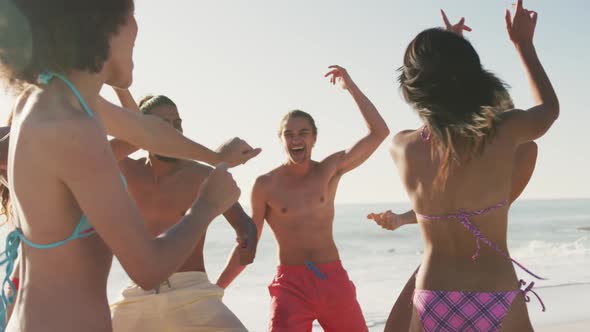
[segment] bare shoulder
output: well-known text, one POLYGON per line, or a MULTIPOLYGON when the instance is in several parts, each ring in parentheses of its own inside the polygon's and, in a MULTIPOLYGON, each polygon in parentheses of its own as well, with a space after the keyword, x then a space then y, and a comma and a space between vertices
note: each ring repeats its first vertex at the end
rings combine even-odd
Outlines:
POLYGON ((522 121, 526 121, 528 116, 528 112, 520 109, 513 109, 503 112, 499 116, 499 120, 497 126, 497 134, 504 136, 511 133, 514 129, 518 130, 518 123, 522 121))
POLYGON ((420 142, 421 142, 420 131, 419 129, 412 130, 411 128, 407 130, 403 130, 399 132, 393 136, 390 148, 390 152, 392 157, 396 162, 404 156, 406 156, 408 151, 413 151, 412 147, 420 142))
POLYGON ((417 134, 419 134, 420 130, 416 129, 407 129, 399 132, 395 135, 393 136, 392 141, 392 147, 402 147, 406 145, 410 142, 416 139, 417 134))
POLYGON ((255 181, 255 184, 262 186, 267 186, 273 183, 277 177, 278 177, 280 172, 280 168, 277 168, 273 170, 264 174, 258 176, 255 181))
POLYGON ((501 123, 513 121, 524 116, 526 116, 527 113, 528 112, 520 109, 511 109, 503 112, 499 114, 499 116, 501 123))
POLYGON ((99 172, 107 164, 114 159, 103 128, 95 121, 87 117, 80 117, 76 118, 48 123, 39 123, 31 124, 28 129, 26 123, 21 129, 35 135, 25 135, 19 138, 20 142, 24 146, 28 145, 33 149, 43 153, 36 153, 39 157, 46 158, 50 158, 56 162, 47 164, 58 168, 54 170, 58 173, 64 174, 81 167, 99 172))
POLYGON ((329 155, 321 161, 320 160, 319 165, 323 168, 329 169, 337 167, 344 156, 345 156, 346 152, 344 150, 340 150, 342 151, 339 151, 329 155))
POLYGON ((264 174, 258 176, 255 181, 253 191, 256 191, 257 193, 264 192, 268 192, 272 186, 275 182, 281 171, 282 166, 280 166, 264 174))

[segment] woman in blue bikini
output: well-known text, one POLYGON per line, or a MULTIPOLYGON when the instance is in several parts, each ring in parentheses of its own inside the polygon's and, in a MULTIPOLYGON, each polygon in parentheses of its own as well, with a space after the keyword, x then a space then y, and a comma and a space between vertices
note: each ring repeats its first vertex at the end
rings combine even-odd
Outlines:
POLYGON ((132 52, 137 31, 133 0, 57 0, 51 1, 7 0, 0 3, 0 76, 12 90, 20 92, 15 104, 8 159, 8 178, 15 218, 13 231, 8 234, 4 255, 0 260, 6 268, 2 294, 2 308, 13 300, 3 290, 14 286, 9 279, 18 253, 21 285, 6 331, 111 331, 111 323, 106 292, 107 279, 114 254, 132 279, 145 289, 154 288, 185 261, 210 221, 237 200, 240 192, 224 164, 213 171, 192 208, 173 229, 153 240, 145 227, 138 210, 127 193, 107 138, 107 134, 160 154, 215 164, 226 161, 231 167, 243 163, 260 152, 236 138, 215 152, 189 140, 160 120, 121 109, 100 98, 99 91, 104 84, 125 88, 132 82, 132 52))

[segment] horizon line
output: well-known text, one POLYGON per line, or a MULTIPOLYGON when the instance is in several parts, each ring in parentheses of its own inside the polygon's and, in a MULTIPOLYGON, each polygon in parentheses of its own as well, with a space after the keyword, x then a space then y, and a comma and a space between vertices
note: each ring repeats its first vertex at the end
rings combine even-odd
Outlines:
MULTIPOLYGON (((574 197, 570 198, 564 197, 566 198, 527 198, 517 199, 516 201, 536 202, 551 201, 590 201, 590 197, 574 197)), ((410 204, 409 201, 378 201, 374 202, 349 203, 351 202, 344 203, 335 203, 335 206, 348 206, 371 205, 394 204, 410 204)), ((241 205, 244 207, 249 209, 251 205, 241 205)))

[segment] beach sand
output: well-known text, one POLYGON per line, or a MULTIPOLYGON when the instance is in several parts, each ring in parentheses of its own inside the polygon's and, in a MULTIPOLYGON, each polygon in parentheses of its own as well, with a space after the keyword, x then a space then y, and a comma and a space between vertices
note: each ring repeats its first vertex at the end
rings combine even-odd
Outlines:
POLYGON ((582 331, 590 331, 590 318, 586 321, 571 323, 566 323, 553 325, 543 326, 535 330, 538 332, 566 332, 573 331, 571 332, 582 331))
POLYGON ((543 300, 547 308, 546 312, 540 312, 536 298, 532 298, 528 308, 530 316, 536 331, 543 332, 583 332, 590 331, 590 305, 588 305, 588 299, 590 299, 590 284, 575 284, 569 285, 540 288, 536 291, 543 300))

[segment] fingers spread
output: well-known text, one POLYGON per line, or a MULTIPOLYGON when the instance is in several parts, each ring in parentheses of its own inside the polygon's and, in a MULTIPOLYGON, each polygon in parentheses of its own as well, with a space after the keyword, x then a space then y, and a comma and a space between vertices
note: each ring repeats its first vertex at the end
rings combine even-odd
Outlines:
POLYGON ((441 13, 445 26, 448 28, 452 26, 446 15, 446 14, 443 9, 440 9, 441 13))

